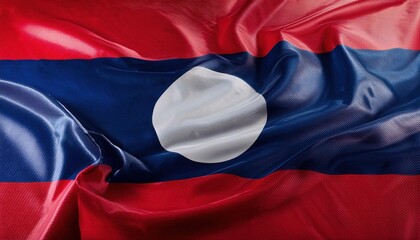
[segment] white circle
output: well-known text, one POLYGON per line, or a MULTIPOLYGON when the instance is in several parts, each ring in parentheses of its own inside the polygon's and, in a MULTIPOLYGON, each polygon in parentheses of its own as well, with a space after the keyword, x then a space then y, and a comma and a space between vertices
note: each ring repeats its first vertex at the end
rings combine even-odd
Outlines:
POLYGON ((156 103, 153 111, 152 122, 161 145, 169 151, 178 153, 193 161, 204 163, 217 163, 233 159, 247 150, 257 139, 264 127, 267 119, 266 100, 250 86, 238 77, 213 71, 202 67, 194 67, 179 78, 163 93, 156 103))

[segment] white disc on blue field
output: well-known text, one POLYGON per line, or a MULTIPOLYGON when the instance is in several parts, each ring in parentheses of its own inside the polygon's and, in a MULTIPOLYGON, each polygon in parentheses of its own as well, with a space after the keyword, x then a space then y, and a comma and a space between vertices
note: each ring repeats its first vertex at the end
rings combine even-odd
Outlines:
POLYGON ((195 162, 208 163, 216 163, 230 160, 240 155, 250 148, 260 135, 267 121, 267 110, 265 98, 243 80, 233 75, 218 72, 202 67, 194 67, 176 80, 161 96, 156 103, 153 111, 152 122, 162 147, 168 151, 178 153, 195 162))

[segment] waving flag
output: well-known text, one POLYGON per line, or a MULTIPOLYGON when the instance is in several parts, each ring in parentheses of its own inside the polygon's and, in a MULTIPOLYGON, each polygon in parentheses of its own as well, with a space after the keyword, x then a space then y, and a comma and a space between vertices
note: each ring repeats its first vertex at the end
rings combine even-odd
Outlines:
POLYGON ((246 0, 182 1, 157 0, 49 1, 0 0, 0 239, 420 239, 420 3, 416 0, 374 1, 246 0))

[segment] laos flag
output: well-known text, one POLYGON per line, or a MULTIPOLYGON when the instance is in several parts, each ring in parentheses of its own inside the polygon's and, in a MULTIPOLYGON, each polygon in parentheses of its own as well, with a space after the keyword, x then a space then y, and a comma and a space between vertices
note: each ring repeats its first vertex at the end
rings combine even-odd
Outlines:
POLYGON ((211 1, 189 0, 72 0, 53 1, 0 0, 0 239, 282 239, 405 240, 420 239, 420 1, 414 0, 357 1, 351 0, 215 0, 211 1))

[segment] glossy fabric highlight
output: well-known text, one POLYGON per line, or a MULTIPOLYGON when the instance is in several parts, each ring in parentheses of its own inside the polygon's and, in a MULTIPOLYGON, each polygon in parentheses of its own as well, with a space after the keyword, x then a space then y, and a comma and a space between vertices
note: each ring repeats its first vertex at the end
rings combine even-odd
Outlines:
POLYGON ((1 161, 0 176, 0 182, 41 182, 74 179, 79 172, 94 163, 98 163, 100 156, 100 150, 79 124, 59 103, 31 88, 11 82, 0 80, 0 140, 1 146, 0 157, 1 161))

